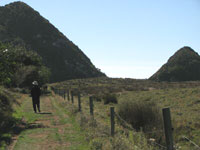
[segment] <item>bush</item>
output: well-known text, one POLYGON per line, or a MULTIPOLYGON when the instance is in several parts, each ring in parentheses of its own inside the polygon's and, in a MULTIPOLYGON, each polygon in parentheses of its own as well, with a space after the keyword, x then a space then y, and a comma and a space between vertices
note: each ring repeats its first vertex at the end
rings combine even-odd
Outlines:
POLYGON ((1 59, 0 66, 1 71, 0 74, 0 84, 10 87, 28 87, 31 85, 32 81, 36 80, 42 85, 48 82, 50 75, 50 71, 47 67, 46 68, 42 62, 42 58, 35 52, 31 51, 29 51, 23 47, 13 46, 8 44, 4 44, 0 42, 0 61, 1 59))
POLYGON ((117 96, 114 94, 107 94, 103 96, 104 105, 105 104, 113 103, 117 104, 118 103, 117 96))
POLYGON ((128 100, 121 102, 118 106, 118 113, 122 119, 123 118, 126 121, 132 125, 132 127, 138 131, 142 128, 143 131, 151 131, 156 129, 160 129, 162 126, 162 118, 160 110, 158 106, 153 102, 147 102, 133 101, 129 101, 128 100))
POLYGON ((1 121, 0 128, 0 135, 2 135, 2 133, 6 131, 9 126, 12 122, 13 118, 12 117, 13 110, 12 109, 12 104, 14 101, 12 94, 7 90, 1 87, 0 88, 0 123, 1 121))

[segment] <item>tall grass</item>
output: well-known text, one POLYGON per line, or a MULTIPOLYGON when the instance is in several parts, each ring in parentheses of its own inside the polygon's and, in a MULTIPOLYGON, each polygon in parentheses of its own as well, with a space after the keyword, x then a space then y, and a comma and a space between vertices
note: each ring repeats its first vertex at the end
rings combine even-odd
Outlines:
POLYGON ((158 129, 162 128, 162 124, 161 126, 162 121, 162 117, 160 112, 160 108, 153 102, 143 102, 137 101, 125 100, 118 105, 118 114, 126 121, 132 125, 132 127, 138 131, 142 129, 145 133, 145 131, 150 131, 155 128, 158 129))

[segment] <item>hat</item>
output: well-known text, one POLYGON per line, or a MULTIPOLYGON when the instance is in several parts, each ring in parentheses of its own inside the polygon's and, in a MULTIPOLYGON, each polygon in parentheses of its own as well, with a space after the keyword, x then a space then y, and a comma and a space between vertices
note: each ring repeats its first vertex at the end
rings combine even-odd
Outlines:
POLYGON ((34 85, 38 85, 38 82, 37 81, 33 81, 32 84, 34 85))

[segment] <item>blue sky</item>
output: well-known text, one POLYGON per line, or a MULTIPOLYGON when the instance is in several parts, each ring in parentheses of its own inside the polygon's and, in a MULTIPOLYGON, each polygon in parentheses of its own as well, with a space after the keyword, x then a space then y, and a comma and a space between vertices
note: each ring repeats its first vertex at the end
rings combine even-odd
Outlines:
MULTIPOLYGON (((59 0, 55 1, 47 0, 22 0, 36 10, 62 32, 82 50, 91 60, 96 67, 99 68, 110 77, 144 78, 148 78, 160 68, 163 64, 167 62, 168 58, 173 55, 176 51, 184 46, 189 46, 200 54, 200 0, 59 0)), ((0 0, 0 5, 2 6, 14 1, 12 0, 0 0)))

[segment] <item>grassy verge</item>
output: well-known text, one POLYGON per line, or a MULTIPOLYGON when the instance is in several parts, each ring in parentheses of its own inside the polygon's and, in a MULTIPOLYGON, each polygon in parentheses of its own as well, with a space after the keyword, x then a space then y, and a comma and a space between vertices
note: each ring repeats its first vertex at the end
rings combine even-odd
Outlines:
POLYGON ((17 125, 20 124, 21 120, 20 118, 17 118, 13 116, 14 110, 16 110, 12 107, 17 106, 19 106, 19 103, 15 100, 21 97, 21 95, 19 94, 14 93, 10 91, 9 90, 2 87, 0 87, 0 149, 2 150, 6 149, 7 145, 11 143, 12 139, 12 135, 17 134, 20 129, 17 125))

